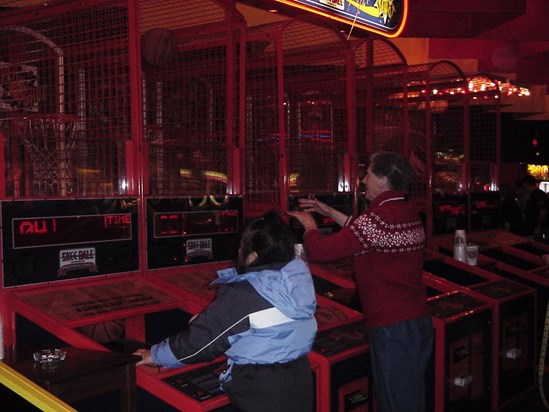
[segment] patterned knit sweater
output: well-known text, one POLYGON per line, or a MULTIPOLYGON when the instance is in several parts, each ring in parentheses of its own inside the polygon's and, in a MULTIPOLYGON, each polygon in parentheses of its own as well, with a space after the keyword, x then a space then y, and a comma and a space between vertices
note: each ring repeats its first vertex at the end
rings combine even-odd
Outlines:
POLYGON ((354 268, 357 290, 365 317, 366 327, 380 327, 423 316, 429 313, 426 301, 426 291, 422 279, 423 255, 425 244, 425 233, 415 204, 407 200, 403 193, 394 191, 387 191, 374 198, 369 209, 337 233, 324 235, 317 229, 308 229, 304 236, 304 245, 308 258, 312 261, 331 261, 354 255, 354 268))

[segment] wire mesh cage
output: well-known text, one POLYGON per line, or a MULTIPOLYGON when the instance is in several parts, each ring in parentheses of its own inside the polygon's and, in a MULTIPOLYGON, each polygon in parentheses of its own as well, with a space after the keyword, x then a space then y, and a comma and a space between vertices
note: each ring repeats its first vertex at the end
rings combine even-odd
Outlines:
POLYGON ((235 193, 240 191, 240 171, 234 158, 242 127, 239 123, 241 72, 239 43, 245 35, 245 22, 233 3, 217 0, 182 5, 179 1, 163 1, 160 8, 158 2, 149 0, 135 2, 123 0, 79 2, 62 0, 15 5, 0 12, 0 78, 3 93, 0 99, 0 127, 9 142, 6 146, 7 170, 21 171, 6 176, 6 196, 74 196, 123 195, 142 186, 147 194, 162 195, 235 193), (71 125, 58 124, 58 129, 71 128, 71 141, 43 145, 40 158, 30 141, 35 138, 21 133, 38 133, 40 117, 51 126, 51 118, 71 119, 71 125), (21 119, 33 114, 35 126, 22 128, 21 119), (147 159, 140 160, 142 142, 146 143, 147 159), (60 157, 63 150, 66 156, 53 166, 47 164, 60 157))
POLYGON ((356 88, 356 102, 357 151, 359 159, 366 160, 370 153, 384 150, 404 153, 407 147, 408 130, 404 126, 407 107, 404 103, 403 95, 405 87, 406 61, 403 55, 390 41, 383 39, 364 39, 354 44, 355 54, 356 88))
POLYGON ((466 78, 462 71, 454 63, 447 61, 440 61, 427 64, 409 66, 407 74, 407 95, 408 119, 410 130, 414 130, 410 142, 410 147, 414 150, 425 153, 426 169, 426 174, 433 177, 432 187, 417 188, 417 192, 419 196, 434 192, 446 194, 465 192, 464 172, 467 128, 465 123, 466 117, 466 97, 467 87, 466 78))
POLYGON ((148 184, 150 195, 203 194, 225 194, 230 191, 238 191, 239 170, 232 169, 232 150, 239 145, 238 109, 241 98, 239 88, 245 85, 239 81, 241 67, 239 43, 245 32, 245 22, 238 12, 226 2, 210 1, 181 5, 181 1, 163 1, 160 8, 157 1, 143 0, 140 4, 140 15, 141 49, 143 64, 143 92, 144 136, 149 148, 148 170, 149 174, 148 184), (163 55, 158 49, 167 49, 163 55))
POLYGON ((124 192, 125 170, 124 142, 130 138, 130 100, 128 34, 128 10, 124 1, 103 2, 97 7, 84 7, 81 2, 52 2, 5 10, 0 13, 0 79, 4 92, 1 98, 0 123, 6 137, 6 169, 20 172, 6 175, 6 196, 112 195, 124 192))
POLYGON ((246 52, 246 145, 245 186, 247 209, 252 213, 279 205, 282 210, 286 209, 289 194, 331 193, 349 191, 350 186, 344 157, 349 154, 349 142, 353 141, 354 131, 349 125, 350 104, 348 100, 350 81, 349 77, 351 49, 341 34, 332 27, 313 18, 303 17, 255 27, 248 30, 246 52))
POLYGON ((484 106, 472 106, 469 108, 470 118, 469 124, 470 134, 470 156, 471 160, 480 161, 489 161, 493 162, 497 161, 499 156, 498 151, 499 144, 498 139, 498 123, 499 114, 492 108, 484 106))
MULTIPOLYGON (((72 190, 72 170, 71 163, 73 151, 80 137, 76 116, 48 114, 28 114, 24 116, 14 116, 12 124, 12 131, 14 135, 18 136, 29 159, 28 165, 33 174, 25 177, 32 180, 32 190, 34 194, 46 195, 55 194, 65 195, 72 190)), ((15 172, 18 176, 22 175, 23 170, 19 169, 15 172)), ((20 190, 17 189, 15 195, 20 196, 20 190)))
POLYGON ((470 174, 469 183, 471 192, 497 191, 499 186, 497 171, 500 160, 500 118, 501 94, 497 80, 487 73, 478 73, 468 78, 469 103, 468 107, 469 113, 469 146, 470 174))

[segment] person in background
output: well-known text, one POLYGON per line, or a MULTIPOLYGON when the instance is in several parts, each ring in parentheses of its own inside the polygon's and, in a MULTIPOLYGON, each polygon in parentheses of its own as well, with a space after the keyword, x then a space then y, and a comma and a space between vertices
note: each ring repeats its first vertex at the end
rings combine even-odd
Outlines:
POLYGON ((525 223, 522 217, 522 212, 518 200, 517 194, 512 185, 507 183, 502 183, 499 189, 500 195, 500 205, 501 221, 505 229, 513 233, 520 235, 524 235, 525 231, 525 223))
POLYGON ((283 221, 279 213, 272 211, 253 221, 244 229, 239 250, 237 267, 218 271, 219 278, 211 284, 220 285, 217 296, 208 307, 189 322, 188 329, 152 346, 150 350, 140 349, 133 353, 143 357, 137 365, 156 365, 171 368, 206 361, 211 361, 223 353, 227 356, 227 367, 219 377, 222 388, 238 411, 309 412, 314 410, 314 387, 312 371, 307 356, 311 350, 318 326, 315 319, 316 297, 311 274, 306 263, 299 259, 294 259, 294 239, 288 224, 283 221))
POLYGON ((522 213, 525 224, 525 236, 529 237, 534 240, 549 243, 549 229, 548 224, 549 198, 545 192, 538 188, 538 182, 534 176, 527 174, 520 181, 520 185, 522 196, 522 213))
POLYGON ((426 410, 425 374, 433 350, 434 332, 427 302, 426 289, 422 281, 424 250, 426 241, 424 229, 415 205, 405 194, 413 173, 406 159, 397 153, 389 152, 379 152, 372 155, 363 181, 366 187, 366 196, 370 203, 368 209, 355 219, 347 216, 316 199, 304 199, 300 201, 302 211, 288 211, 289 215, 297 219, 304 227, 304 245, 309 261, 331 261, 353 256, 356 286, 368 331, 373 378, 379 412, 417 412, 426 410), (330 217, 343 227, 334 234, 321 234, 310 212, 316 212, 330 217))

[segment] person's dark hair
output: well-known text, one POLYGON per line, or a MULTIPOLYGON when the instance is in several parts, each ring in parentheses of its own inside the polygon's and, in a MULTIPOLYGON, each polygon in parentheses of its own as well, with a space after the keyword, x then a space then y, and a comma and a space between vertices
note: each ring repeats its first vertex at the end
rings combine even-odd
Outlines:
POLYGON ((387 177, 389 187, 394 190, 403 191, 407 191, 409 187, 413 174, 413 171, 405 157, 396 152, 383 151, 372 154, 370 158, 370 162, 372 166, 372 172, 379 177, 387 177))
POLYGON ((239 256, 238 269, 241 274, 248 269, 256 266, 272 264, 278 263, 283 264, 287 263, 294 258, 294 237, 288 224, 284 222, 279 212, 275 211, 269 211, 261 217, 250 222, 243 231, 240 248, 239 256), (258 258, 248 266, 245 262, 246 258, 251 252, 256 252, 258 258))

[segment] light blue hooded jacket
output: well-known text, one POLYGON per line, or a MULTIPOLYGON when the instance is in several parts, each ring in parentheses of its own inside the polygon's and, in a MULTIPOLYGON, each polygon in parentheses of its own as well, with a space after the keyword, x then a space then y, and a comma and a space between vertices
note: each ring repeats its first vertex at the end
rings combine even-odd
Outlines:
POLYGON ((285 265, 274 265, 252 268, 254 271, 239 275, 234 268, 218 271, 219 278, 211 284, 220 286, 216 299, 190 323, 188 329, 159 343, 151 348, 153 359, 157 364, 167 367, 179 367, 183 365, 212 360, 224 353, 227 357, 229 367, 226 374, 221 377, 222 381, 229 378, 231 365, 286 363, 307 355, 311 349, 316 335, 317 325, 314 315, 316 308, 316 297, 310 270, 304 261, 296 259, 285 265))

